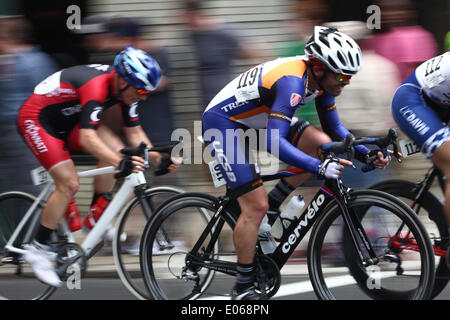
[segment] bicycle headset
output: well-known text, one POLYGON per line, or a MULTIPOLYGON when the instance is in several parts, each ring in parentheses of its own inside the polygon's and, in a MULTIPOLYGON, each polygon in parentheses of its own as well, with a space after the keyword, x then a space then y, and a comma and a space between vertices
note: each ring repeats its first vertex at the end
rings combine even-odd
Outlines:
POLYGON ((130 85, 138 89, 148 91, 152 91, 156 89, 161 79, 161 72, 159 64, 147 53, 131 46, 125 46, 127 47, 115 57, 114 64, 115 69, 119 75, 123 77, 128 84, 128 86, 121 90, 120 93, 127 89, 130 85))
POLYGON ((360 70, 362 62, 362 55, 361 50, 357 44, 352 38, 345 34, 340 32, 335 28, 320 26, 315 26, 313 35, 307 42, 305 46, 305 53, 308 58, 310 65, 318 65, 325 71, 324 75, 319 79, 312 71, 311 73, 317 84, 322 88, 320 84, 330 70, 338 74, 349 75, 351 76, 356 74, 360 70))

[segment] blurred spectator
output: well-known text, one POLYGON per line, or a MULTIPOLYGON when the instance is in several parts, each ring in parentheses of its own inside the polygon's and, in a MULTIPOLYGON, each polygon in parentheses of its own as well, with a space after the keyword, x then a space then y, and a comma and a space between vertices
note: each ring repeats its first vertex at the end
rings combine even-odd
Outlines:
MULTIPOLYGON (((360 45, 362 52, 362 66, 360 70, 351 80, 344 93, 336 98, 336 103, 342 123, 356 136, 379 136, 386 135, 389 128, 396 126, 391 114, 391 100, 396 89, 401 82, 399 71, 394 63, 371 50, 364 47, 364 40, 370 35, 370 31, 364 22, 359 21, 325 22, 326 26, 333 27, 353 38, 360 45)), ((377 170, 366 173, 361 173, 362 164, 355 161, 356 171, 348 168, 343 173, 343 179, 348 186, 356 188, 367 187, 383 179, 387 174, 392 173, 393 168, 387 168, 383 171, 377 170)))
POLYGON ((80 42, 86 57, 84 59, 83 63, 89 63, 112 64, 114 53, 109 51, 109 43, 112 41, 109 33, 107 23, 113 17, 101 14, 99 15, 95 15, 89 16, 83 19, 80 29, 74 29, 73 32, 81 37, 80 42))
POLYGON ((390 60, 396 64, 400 72, 401 79, 406 79, 415 69, 420 63, 437 55, 437 44, 432 34, 417 24, 417 12, 410 0, 379 0, 378 3, 381 9, 381 29, 368 40, 368 45, 370 49, 390 60))
POLYGON ((260 47, 258 50, 255 46, 243 41, 237 29, 230 24, 226 24, 221 20, 206 15, 202 6, 203 1, 199 0, 185 0, 185 6, 184 17, 191 31, 191 36, 199 65, 200 87, 202 94, 202 108, 198 112, 203 112, 207 105, 222 88, 233 79, 235 75, 232 66, 233 59, 239 58, 252 59, 258 59, 260 56, 260 47))
POLYGON ((16 124, 17 113, 21 106, 33 91, 35 86, 48 76, 59 69, 48 55, 42 52, 38 46, 33 45, 32 32, 30 24, 25 18, 18 16, 12 17, 0 17, 0 140, 0 193, 16 189, 37 194, 41 188, 33 186, 30 176, 30 170, 41 166, 27 146, 18 132, 16 124))
MULTIPOLYGON (((291 11, 292 18, 286 21, 286 29, 291 38, 290 41, 283 43, 279 46, 278 55, 281 57, 287 57, 299 55, 304 55, 304 48, 307 41, 311 35, 316 25, 321 25, 325 22, 328 15, 328 8, 322 0, 295 0, 291 2, 291 11)), ((320 126, 320 124, 315 107, 315 102, 311 101, 300 108, 296 111, 296 115, 309 122, 316 127, 320 126)))

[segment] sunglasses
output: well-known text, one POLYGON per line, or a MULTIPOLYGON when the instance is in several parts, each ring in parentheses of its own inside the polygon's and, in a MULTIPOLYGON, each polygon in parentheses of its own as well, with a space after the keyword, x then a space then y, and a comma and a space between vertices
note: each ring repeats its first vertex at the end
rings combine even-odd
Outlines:
POLYGON ((333 72, 331 72, 335 79, 336 80, 341 83, 345 81, 345 82, 349 81, 352 77, 351 75, 346 75, 340 74, 333 72))
POLYGON ((150 91, 141 89, 136 89, 138 94, 141 95, 146 95, 150 93, 150 91))

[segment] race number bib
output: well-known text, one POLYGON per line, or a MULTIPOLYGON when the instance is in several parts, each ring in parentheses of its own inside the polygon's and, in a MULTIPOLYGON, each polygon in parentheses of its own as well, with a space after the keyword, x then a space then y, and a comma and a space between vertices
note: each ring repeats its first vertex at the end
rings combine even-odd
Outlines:
POLYGON ((215 159, 208 164, 211 173, 212 179, 216 188, 220 187, 226 184, 226 181, 221 172, 220 169, 219 165, 215 159))
POLYGON ((258 66, 243 73, 239 76, 235 95, 236 100, 238 103, 247 101, 255 99, 259 99, 258 81, 262 68, 258 66))
POLYGON ((420 152, 420 148, 415 144, 415 142, 409 139, 404 139, 406 140, 400 140, 399 142, 399 146, 402 154, 404 158, 420 152))
POLYGON ((37 168, 30 171, 32 181, 34 185, 40 185, 49 182, 51 179, 51 177, 45 169, 46 168, 40 167, 37 168))

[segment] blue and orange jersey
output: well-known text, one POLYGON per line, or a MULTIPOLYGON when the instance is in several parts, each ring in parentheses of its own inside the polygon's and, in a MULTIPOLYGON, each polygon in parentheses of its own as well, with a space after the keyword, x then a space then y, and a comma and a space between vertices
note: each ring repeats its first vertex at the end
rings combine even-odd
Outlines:
MULTIPOLYGON (((267 129, 267 146, 269 153, 271 149, 271 129, 277 129, 279 136, 279 158, 283 161, 309 171, 316 173, 320 160, 308 156, 294 146, 286 139, 294 113, 300 107, 315 99, 316 109, 323 129, 334 140, 342 140, 349 132, 340 121, 336 108, 334 96, 322 90, 312 92, 307 89, 308 77, 306 57, 302 56, 293 57, 281 58, 261 64, 243 73, 233 80, 216 95, 205 110, 205 114, 218 116, 254 129, 267 129)), ((359 147, 358 152, 367 153, 368 149, 364 147, 359 147)))

